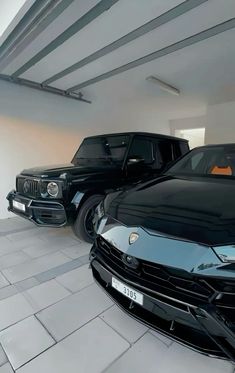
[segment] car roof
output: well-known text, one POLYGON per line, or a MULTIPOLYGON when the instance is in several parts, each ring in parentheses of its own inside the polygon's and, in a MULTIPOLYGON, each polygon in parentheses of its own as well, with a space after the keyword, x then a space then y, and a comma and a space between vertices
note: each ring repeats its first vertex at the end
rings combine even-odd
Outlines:
POLYGON ((195 148, 191 150, 198 149, 208 148, 221 147, 225 147, 229 148, 231 147, 235 147, 235 143, 224 143, 220 144, 210 144, 202 146, 195 147, 195 148))
POLYGON ((99 135, 89 136, 84 139, 91 138, 103 137, 112 136, 130 135, 134 135, 147 136, 156 137, 162 139, 168 139, 180 141, 188 143, 188 140, 181 138, 175 137, 173 136, 160 134, 147 132, 134 131, 132 132, 127 132, 115 133, 111 133, 99 135))

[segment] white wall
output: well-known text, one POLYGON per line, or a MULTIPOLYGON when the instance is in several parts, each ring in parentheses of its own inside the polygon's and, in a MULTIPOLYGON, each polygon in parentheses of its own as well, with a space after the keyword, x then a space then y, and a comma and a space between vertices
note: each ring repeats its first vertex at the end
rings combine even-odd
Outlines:
POLYGON ((230 102, 214 105, 209 105, 207 109, 206 130, 205 137, 206 143, 235 143, 235 100, 234 102, 230 102))
POLYGON ((22 169, 39 165, 62 163, 70 161, 74 153, 84 136, 112 132, 135 130, 149 131, 170 134, 169 122, 159 117, 154 109, 144 105, 135 107, 124 103, 111 106, 95 102, 90 105, 50 94, 36 91, 31 89, 0 81, 0 198, 0 219, 11 216, 7 211, 7 202, 5 198, 8 192, 15 187, 15 177, 22 169))
POLYGON ((189 117, 178 119, 171 120, 169 121, 171 134, 173 135, 175 134, 175 130, 187 129, 191 129, 200 128, 206 127, 206 119, 207 121, 206 115, 203 116, 189 117))

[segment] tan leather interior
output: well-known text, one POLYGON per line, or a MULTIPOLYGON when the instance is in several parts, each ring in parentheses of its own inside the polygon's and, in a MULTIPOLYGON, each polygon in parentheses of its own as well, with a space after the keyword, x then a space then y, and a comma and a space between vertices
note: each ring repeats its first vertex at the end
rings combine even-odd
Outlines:
POLYGON ((229 166, 224 167, 220 167, 215 165, 216 166, 213 166, 210 173, 212 174, 223 175, 230 175, 230 177, 233 173, 232 172, 232 168, 229 166))

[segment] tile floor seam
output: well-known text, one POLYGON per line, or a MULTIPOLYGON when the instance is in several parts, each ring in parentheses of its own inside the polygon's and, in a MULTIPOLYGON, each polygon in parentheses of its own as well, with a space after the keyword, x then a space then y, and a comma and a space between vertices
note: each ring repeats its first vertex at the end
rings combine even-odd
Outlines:
MULTIPOLYGON (((149 328, 140 336, 134 341, 136 342, 131 342, 126 339, 126 337, 125 337, 118 331, 114 328, 113 327, 112 325, 108 324, 108 322, 101 318, 102 312, 100 315, 99 313, 99 318, 104 322, 110 327, 118 334, 124 339, 125 339, 128 344, 130 344, 131 347, 137 343, 144 335, 148 333, 150 329, 149 328)), ((114 305, 111 307, 115 307, 115 303, 114 305)), ((144 325, 143 323, 140 324, 144 325)), ((160 341, 163 343, 165 342, 160 341)), ((110 306, 109 310, 111 308, 110 306)), ((105 312, 108 310, 104 311, 105 312)))
POLYGON ((33 227, 31 228, 14 230, 12 231, 0 232, 0 237, 5 237, 9 235, 9 234, 13 234, 18 233, 25 232, 35 229, 35 227, 33 227))
POLYGON ((35 359, 41 355, 46 352, 53 347, 57 345, 57 342, 52 345, 48 347, 44 350, 38 354, 36 355, 32 358, 20 366, 16 368, 18 369, 14 370, 13 368, 12 366, 13 372, 16 372, 23 367, 35 359))
POLYGON ((17 251, 17 253, 21 252, 28 257, 26 261, 20 263, 12 266, 11 264, 9 267, 7 267, 1 268, 0 271, 11 268, 20 264, 24 264, 31 261, 33 259, 26 253, 22 251, 24 250, 20 249, 19 250, 12 252, 8 253, 10 254, 5 254, 0 256, 0 260, 2 260, 4 256, 7 256, 11 254, 16 254, 17 251))
POLYGON ((118 331, 114 328, 113 327, 113 326, 109 324, 103 319, 102 319, 101 315, 103 314, 101 314, 97 317, 99 317, 101 321, 102 321, 108 326, 122 338, 131 346, 136 342, 132 343, 126 339, 126 337, 124 336, 118 331))
MULTIPOLYGON (((74 260, 74 259, 70 257, 61 251, 64 249, 55 249, 55 252, 53 249, 53 251, 49 253, 45 253, 39 256, 30 256, 30 254, 28 254, 28 253, 24 251, 25 254, 29 256, 31 260, 38 259, 43 257, 47 255, 50 255, 52 253, 60 253, 67 257, 67 259, 74 260)), ((46 242, 39 238, 42 242, 44 244, 48 244, 49 247, 51 245, 50 241, 46 242)), ((25 247, 22 249, 20 250, 25 250, 29 249, 29 247, 25 247)), ((67 247, 73 247, 73 246, 77 247, 77 245, 73 245, 71 246, 67 247)), ((78 259, 77 257, 76 259, 78 259)))
MULTIPOLYGON (((11 283, 10 282, 2 272, 2 270, 0 270, 0 272, 2 276, 8 283, 6 286, 9 286, 9 283, 11 286, 11 283)), ((4 285, 3 289, 5 287, 4 285)))
MULTIPOLYGON (((34 312, 36 313, 33 313, 34 317, 35 315, 47 309, 48 308, 53 306, 64 300, 74 294, 69 294, 64 297, 60 299, 54 303, 51 304, 46 307, 41 309, 37 311, 34 312)), ((31 290, 29 289, 28 289, 25 291, 21 293, 33 309, 33 304, 32 306, 30 302, 27 298, 26 294, 23 293, 28 291, 27 290, 31 290)), ((37 286, 43 285, 41 284, 37 286)), ((48 282, 51 281, 50 279, 48 282)), ((44 282, 43 284, 45 284, 44 282)), ((66 288, 65 290, 67 290, 66 288)))
MULTIPOLYGON (((57 341, 57 343, 60 343, 61 342, 79 330, 83 327, 91 322, 97 318, 101 319, 100 318, 99 316, 104 312, 110 309, 113 305, 112 305, 108 307, 103 310, 98 314, 94 316, 94 317, 90 319, 82 325, 79 327, 75 329, 71 332, 69 333, 65 336, 57 341)), ((95 284, 90 284, 92 285, 88 285, 91 286, 95 284)), ((38 318, 36 315, 35 316, 38 318)), ((45 328, 44 324, 43 325, 45 328)))
POLYGON ((35 287, 36 286, 40 285, 42 283, 35 284, 31 286, 24 289, 20 289, 16 286, 19 285, 21 283, 26 281, 26 280, 30 280, 32 279, 36 280, 37 279, 33 276, 29 278, 28 279, 20 281, 17 282, 11 285, 11 286, 15 287, 18 292, 18 293, 22 293, 23 292, 31 289, 35 287))
MULTIPOLYGON (((24 278, 25 279, 15 282, 11 282, 4 276, 8 282, 12 285, 16 284, 16 283, 27 280, 33 277, 37 280, 40 281, 36 278, 39 276, 45 273, 56 270, 58 268, 64 265, 72 262, 76 260, 70 260, 58 266, 54 267, 51 268, 51 269, 41 272, 38 273, 32 276, 24 278)), ((19 266, 17 265, 15 266, 10 267, 6 270, 13 269, 15 267, 19 266)), ((45 281, 42 282, 50 281, 49 280, 54 278, 56 277, 52 277, 45 281)), ((75 269, 77 268, 70 268, 67 272, 70 270, 75 269)), ((32 261, 35 260, 40 259, 38 258, 34 258, 36 259, 32 259, 32 261)), ((49 256, 53 254, 48 254, 47 254, 49 256)), ((26 263, 21 263, 24 264, 26 263)), ((81 262, 81 264, 80 267, 82 264, 81 262)), ((56 253, 52 253, 54 254, 56 253)), ((40 258, 42 258, 41 256, 40 258)), ((66 259, 68 259, 67 257, 66 259)), ((64 273, 66 273, 65 271, 64 273)))
MULTIPOLYGON (((108 365, 105 369, 100 372, 100 373, 104 373, 107 372, 108 369, 116 362, 120 359, 130 350, 131 350, 132 346, 131 344, 129 347, 130 348, 128 348, 124 351, 115 359, 109 364, 108 365)), ((132 373, 134 372, 129 372, 132 373)))
POLYGON ((159 341, 163 343, 166 347, 170 348, 176 341, 177 344, 177 341, 176 340, 172 340, 171 338, 166 335, 162 334, 157 330, 155 330, 150 328, 149 327, 148 332, 159 341), (160 335, 169 339, 170 340, 170 344, 168 344, 161 339, 161 338, 157 336, 153 333, 151 332, 156 332, 160 334, 160 335))
POLYGON ((0 330, 0 334, 7 329, 25 320, 30 317, 35 316, 35 314, 33 313, 17 321, 12 324, 8 325, 8 326, 3 328, 3 329, 0 330))
POLYGON ((58 276, 54 278, 54 282, 55 280, 57 284, 60 285, 66 290, 70 292, 70 295, 76 294, 73 292, 63 284, 58 281, 57 282, 57 277, 60 277, 58 276))
MULTIPOLYGON (((67 258, 71 260, 75 260, 85 256, 86 255, 90 254, 89 253, 84 255, 79 256, 75 258, 73 258, 64 252, 63 250, 64 250, 67 248, 63 249, 65 248, 58 250, 61 254, 65 255, 67 258)), ((74 247, 74 246, 77 247, 77 245, 74 245, 66 248, 74 247)))
POLYGON ((4 348, 0 342, 0 346, 1 345, 3 352, 4 350, 5 356, 6 354, 7 361, 0 366, 1 367, 5 366, 4 365, 8 363, 12 369, 13 372, 15 372, 15 370, 12 365, 4 348))
MULTIPOLYGON (((76 292, 71 292, 71 294, 67 295, 69 296, 67 297, 72 296, 78 293, 87 288, 89 288, 89 287, 94 285, 94 282, 90 284, 81 289, 80 289, 76 292)), ((56 282, 60 285, 61 285, 58 281, 56 282)), ((55 302, 58 303, 61 301, 63 301, 63 299, 58 302, 55 302)), ((56 279, 57 278, 53 279, 56 280, 56 279)), ((41 311, 37 312, 38 313, 41 311)))
POLYGON ((42 283, 50 280, 60 276, 61 275, 73 270, 82 266, 83 264, 81 261, 79 264, 79 260, 75 259, 68 258, 66 259, 70 259, 69 261, 62 264, 58 266, 54 267, 53 267, 50 269, 39 273, 34 275, 33 277, 34 277, 39 281, 40 281, 40 277, 43 277, 44 274, 44 277, 47 272, 49 276, 50 276, 49 273, 54 271, 58 271, 61 267, 68 265, 68 263, 70 263, 77 262, 78 260, 78 265, 72 268, 70 268, 64 271, 64 272, 54 276, 54 277, 49 277, 47 280, 40 282, 42 283))
POLYGON ((0 367, 4 366, 6 363, 10 363, 8 357, 4 348, 2 345, 1 341, 0 343, 0 346, 4 352, 6 357, 7 361, 2 363, 1 365, 0 363, 0 367))
MULTIPOLYGON (((86 289, 87 288, 92 285, 94 285, 94 282, 90 284, 86 285, 78 290, 73 292, 74 291, 69 290, 71 289, 66 288, 66 286, 62 284, 58 281, 57 282, 57 278, 54 278, 54 279, 58 284, 62 286, 67 290, 71 292, 70 296, 71 295, 76 294, 82 290, 86 289)), ((59 277, 58 275, 57 277, 59 277)))
MULTIPOLYGON (((35 277, 42 274, 43 273, 47 272, 48 271, 56 269, 58 267, 60 267, 60 265, 56 267, 53 267, 49 270, 44 271, 36 274, 32 276, 30 276, 22 280, 12 283, 9 281, 11 280, 6 280, 9 282, 12 284, 15 284, 22 281, 28 280, 30 278, 35 277)), ((17 265, 12 266, 8 268, 8 270, 10 269, 14 269, 16 267, 21 265, 22 264, 17 264, 17 265)), ((31 262, 34 261, 35 261, 42 258, 43 257, 38 257, 40 258, 31 258, 31 262)), ((44 257, 53 255, 54 254, 58 254, 53 252, 53 253, 46 254, 44 257)), ((73 260, 69 260, 69 261, 62 264, 66 264, 72 261, 73 260)), ((23 264, 25 263, 21 263, 23 264)), ((2 272, 1 270, 0 272, 2 272)))
MULTIPOLYGON (((40 324, 46 331, 48 333, 55 343, 53 346, 54 346, 58 343, 55 339, 51 333, 47 328, 41 321, 37 316, 35 313, 34 316, 36 319, 40 324)), ((51 345, 50 347, 52 347, 51 345)))

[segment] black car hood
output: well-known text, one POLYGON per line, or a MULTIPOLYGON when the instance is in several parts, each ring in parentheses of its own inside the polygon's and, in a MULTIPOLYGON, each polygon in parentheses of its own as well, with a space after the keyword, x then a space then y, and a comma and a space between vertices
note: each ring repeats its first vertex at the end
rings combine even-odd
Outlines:
MULTIPOLYGON (((95 173, 95 174, 104 172, 105 168, 107 171, 107 168, 94 166, 92 167, 84 165, 76 165, 72 163, 68 163, 70 164, 66 164, 54 165, 44 166, 27 169, 22 171, 21 174, 22 175, 37 177, 54 177, 54 178, 58 177, 62 174, 79 175, 83 175, 95 173)), ((112 167, 107 166, 110 168, 112 167)))
POLYGON ((229 180, 224 177, 185 178, 178 177, 164 176, 151 182, 117 195, 113 199, 109 204, 107 213, 115 219, 128 226, 139 226, 155 232, 164 234, 173 237, 200 243, 207 245, 223 245, 235 243, 235 179, 229 180))

